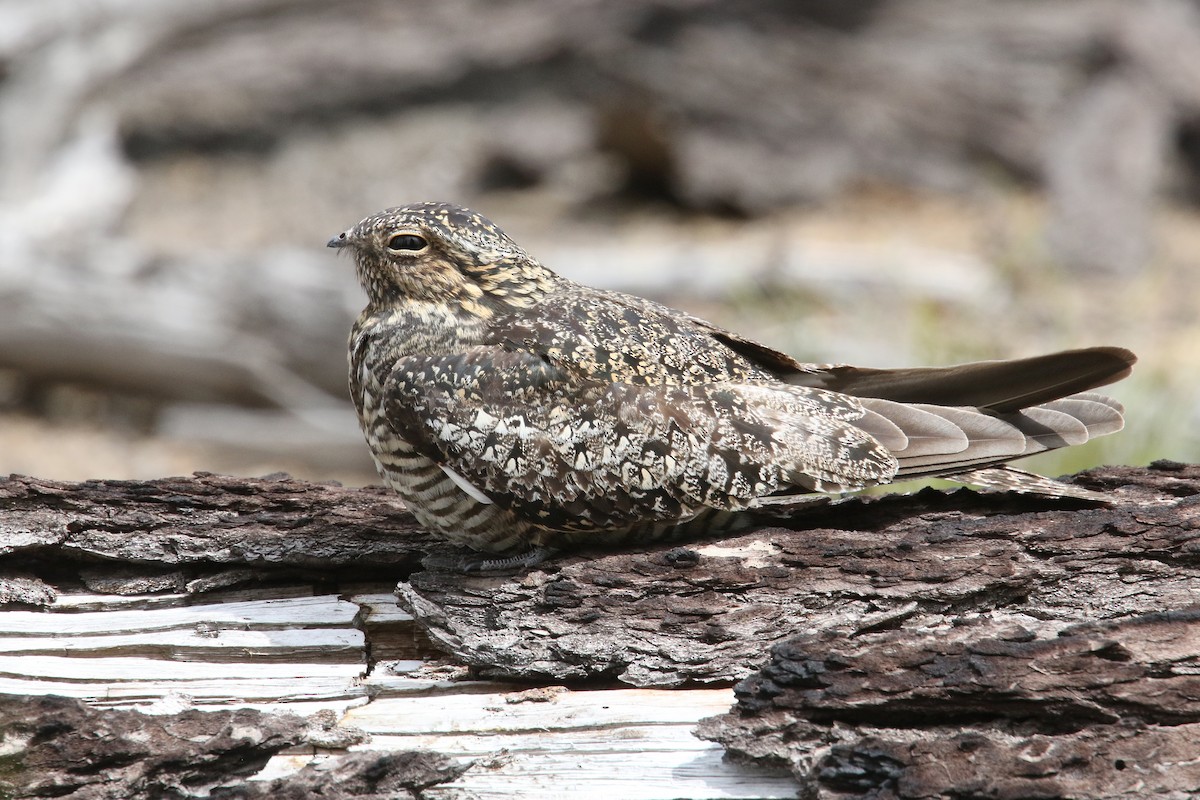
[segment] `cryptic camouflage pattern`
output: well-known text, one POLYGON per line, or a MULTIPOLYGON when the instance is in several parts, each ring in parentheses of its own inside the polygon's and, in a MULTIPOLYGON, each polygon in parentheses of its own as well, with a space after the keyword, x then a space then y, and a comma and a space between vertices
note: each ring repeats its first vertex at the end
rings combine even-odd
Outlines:
MULTIPOLYGON (((881 421, 894 403, 869 412, 856 396, 781 380, 822 370, 678 311, 629 295, 592 289, 560 277, 531 257, 491 222, 470 211, 447 204, 425 203, 389 209, 369 217, 328 243, 353 250, 357 272, 369 300, 350 337, 350 389, 369 448, 384 481, 399 493, 422 524, 456 543, 495 553, 659 534, 692 520, 753 508, 775 495, 803 492, 842 492, 888 482, 897 474, 901 462, 877 437, 906 446, 901 424, 881 421)), ((1020 453, 1025 436, 1015 433, 1020 453)))

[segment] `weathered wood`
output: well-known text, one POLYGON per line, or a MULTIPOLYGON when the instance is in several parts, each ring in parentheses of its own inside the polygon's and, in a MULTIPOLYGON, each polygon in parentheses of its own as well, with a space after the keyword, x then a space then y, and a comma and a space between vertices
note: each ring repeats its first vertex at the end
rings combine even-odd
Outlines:
POLYGON ((395 497, 384 490, 348 490, 334 484, 316 484, 278 476, 261 479, 238 479, 199 473, 191 478, 168 478, 152 481, 94 481, 67 483, 16 476, 0 480, 0 556, 22 553, 22 562, 50 555, 75 561, 104 560, 155 567, 183 565, 188 578, 214 574, 213 565, 317 570, 326 575, 346 567, 359 577, 401 573, 413 567, 436 540, 420 530, 395 497))
MULTIPOLYGON (((960 491, 849 500, 743 536, 563 557, 519 576, 466 576, 421 568, 422 555, 440 549, 387 494, 280 479, 191 478, 70 484, 19 478, 0 480, 0 571, 15 589, 0 612, 0 712, 56 719, 67 712, 17 695, 63 694, 86 700, 101 720, 78 723, 118 735, 46 750, 33 727, 6 729, 3 747, 22 765, 15 797, 55 775, 55 752, 91 765, 59 785, 94 793, 109 754, 127 753, 126 771, 90 796, 147 797, 185 776, 131 745, 206 709, 322 712, 253 753, 252 768, 228 767, 226 796, 353 796, 369 777, 401 771, 411 749, 437 750, 442 783, 422 791, 429 797, 624 796, 628 797, 786 797, 798 784, 813 797, 1130 796, 1142 790, 1182 796, 1198 784, 1189 747, 1200 730, 1200 467, 1162 461, 1147 469, 1101 468, 1074 477, 1081 485, 1111 493, 1112 506, 960 491), (708 684, 714 688, 630 689, 620 685, 708 684), (765 771, 720 759, 722 748, 765 771), (431 644, 470 669, 436 660, 431 644), (159 715, 107 717, 134 707, 159 715), (399 608, 386 589, 401 577, 399 608), (471 678, 502 675, 516 686, 471 678)), ((179 756, 196 786, 216 780, 224 739, 193 731, 202 750, 179 756)))
MULTIPOLYGON (((344 722, 371 735, 371 739, 359 748, 398 750, 422 749, 481 761, 504 753, 484 774, 475 769, 437 791, 465 789, 484 797, 553 796, 552 775, 571 775, 573 796, 601 798, 654 798, 672 796, 734 797, 791 797, 794 793, 793 781, 778 770, 742 771, 721 759, 721 751, 691 735, 700 719, 727 710, 732 697, 729 690, 654 691, 648 690, 569 691, 557 686, 510 692, 502 685, 477 684, 475 691, 438 695, 438 714, 428 713, 429 698, 418 696, 385 696, 347 713, 344 722)), ((471 682, 459 685, 470 690, 471 682)))
POLYGON ((293 775, 262 783, 247 782, 276 752, 323 738, 319 723, 291 715, 267 714, 248 709, 211 713, 192 711, 156 717, 129 711, 100 711, 64 697, 10 698, 0 695, 0 794, 6 798, 65 797, 80 800, 146 800, 203 795, 222 798, 377 797, 416 798, 424 788, 455 778, 467 768, 432 753, 365 753, 342 756, 325 771, 305 769, 293 775))
POLYGON ((746 761, 789 765, 812 797, 830 798, 875 793, 900 798, 969 796, 984 790, 992 797, 1192 797, 1200 788, 1200 768, 1194 756, 1200 730, 1200 607, 1064 628, 1009 613, 978 619, 957 627, 866 634, 853 639, 828 635, 799 637, 777 646, 767 667, 738 686, 735 712, 705 721, 700 731, 746 761))
POLYGON ((1200 469, 1164 464, 1150 470, 1105 468, 1078 475, 1080 484, 1109 491, 1114 505, 1104 508, 1028 496, 926 491, 912 497, 854 500, 794 517, 792 530, 769 528, 713 544, 662 545, 627 554, 597 554, 562 559, 541 570, 511 578, 461 576, 438 571, 417 573, 398 587, 401 604, 423 625, 436 645, 476 668, 481 676, 542 680, 616 679, 639 686, 736 681, 764 664, 767 647, 802 632, 853 635, 880 629, 942 627, 983 614, 1004 613, 1043 620, 1048 633, 1077 623, 1187 607, 1200 599, 1200 564, 1187 555, 1200 546, 1200 469))
MULTIPOLYGON (((254 783, 239 784, 234 770, 224 776, 236 786, 212 796, 358 796, 365 775, 389 775, 388 766, 413 747, 438 750, 453 757, 455 775, 480 757, 487 767, 470 769, 443 792, 423 789, 427 797, 556 797, 573 788, 579 796, 680 797, 789 797, 792 780, 784 771, 747 770, 722 759, 723 747, 694 738, 691 731, 701 718, 729 708, 730 689, 690 693, 573 692, 558 688, 526 694, 507 685, 468 680, 464 670, 426 664, 434 651, 412 618, 372 575, 405 575, 431 543, 389 497, 373 492, 283 480, 246 480, 205 476, 149 482, 68 484, 21 478, 0 481, 0 564, 17 563, 33 571, 19 577, 23 586, 43 586, 50 591, 14 594, 0 619, 0 698, 52 694, 84 699, 93 707, 151 711, 141 724, 153 728, 178 709, 247 709, 332 714, 342 722, 322 728, 310 720, 301 739, 289 738, 266 760, 251 760, 254 783), (313 548, 333 548, 325 568, 314 566, 313 548), (306 579, 340 591, 316 595, 306 579), (349 745, 369 750, 344 754, 349 745)), ((147 762, 128 776, 108 776, 109 797, 160 797, 175 774, 135 753, 129 757, 147 762)), ((100 742, 71 752, 82 763, 99 763, 122 744, 100 742)), ((11 751, 37 769, 19 774, 36 788, 43 757, 16 740, 11 751)), ((121 718, 132 732, 138 717, 121 718)), ((137 735, 155 741, 153 729, 137 735)))
POLYGON ((257 706, 307 710, 344 707, 368 700, 360 681, 368 668, 365 635, 357 620, 362 611, 359 605, 332 596, 300 597, 190 605, 187 594, 162 597, 155 608, 131 608, 131 598, 116 597, 108 610, 78 611, 104 605, 102 597, 89 596, 86 604, 56 603, 39 612, 11 610, 0 613, 0 694, 52 694, 86 699, 97 704, 121 707, 154 707, 170 697, 186 697, 190 705, 201 707, 257 706))

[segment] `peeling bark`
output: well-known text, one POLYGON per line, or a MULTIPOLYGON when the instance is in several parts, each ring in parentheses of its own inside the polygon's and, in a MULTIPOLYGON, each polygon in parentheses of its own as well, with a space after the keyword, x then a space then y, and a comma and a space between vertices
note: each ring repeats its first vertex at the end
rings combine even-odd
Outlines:
POLYGON ((224 798, 302 798, 306 797, 415 798, 421 789, 455 778, 467 769, 433 753, 357 753, 340 757, 335 765, 318 771, 309 768, 273 782, 249 783, 243 780, 258 771, 277 752, 309 742, 310 723, 294 715, 264 713, 247 709, 228 712, 189 711, 160 717, 131 711, 100 711, 75 700, 56 697, 0 697, 0 795, 7 798, 60 797, 76 800, 132 800, 205 796, 224 798))
MULTIPOLYGON (((101 592, 126 593, 170 589, 198 591, 252 578, 260 571, 275 567, 333 572, 348 569, 397 575, 412 570, 436 539, 421 530, 392 493, 382 489, 346 489, 334 484, 317 484, 275 475, 253 480, 199 473, 193 477, 138 481, 91 481, 73 483, 14 476, 0 480, 0 559, 25 563, 40 559, 107 564, 101 572, 84 569, 81 579, 101 592)), ((31 587, 27 596, 36 600, 37 594, 31 587)))
POLYGON ((788 765, 813 797, 870 796, 906 798, 945 797, 1192 797, 1200 788, 1200 766, 1195 757, 1200 734, 1200 609, 1193 608, 1068 627, 1057 632, 1021 627, 1005 619, 982 619, 951 629, 887 632, 850 639, 833 635, 798 637, 774 647, 770 664, 737 687, 735 711, 703 722, 699 734, 722 744, 734 755, 753 762, 788 765))
POLYGON ((1050 636, 1074 624, 1189 607, 1200 597, 1200 469, 1163 463, 1152 469, 1104 468, 1076 476, 1079 484, 1112 492, 1114 503, 1106 508, 1021 495, 980 495, 968 490, 853 500, 793 518, 792 529, 769 528, 715 543, 664 544, 634 552, 566 558, 517 578, 471 577, 439 572, 420 572, 398 587, 401 605, 426 627, 433 642, 490 678, 571 680, 614 678, 638 686, 737 681, 765 664, 767 647, 799 634, 845 637, 894 628, 939 630, 979 618, 1010 619, 1012 625, 1050 636))

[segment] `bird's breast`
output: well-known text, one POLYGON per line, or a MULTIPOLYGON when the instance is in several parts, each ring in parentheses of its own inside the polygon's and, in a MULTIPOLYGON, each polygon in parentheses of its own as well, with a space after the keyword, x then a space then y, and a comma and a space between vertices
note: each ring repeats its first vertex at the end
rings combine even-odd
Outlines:
POLYGON ((362 430, 377 469, 384 483, 399 494, 421 525, 444 534, 449 540, 480 550, 500 552, 520 546, 527 528, 513 519, 511 513, 491 502, 482 502, 477 490, 468 490, 406 438, 388 418, 385 391, 388 378, 401 360, 414 355, 459 353, 477 343, 481 335, 477 324, 459 319, 443 307, 418 307, 363 314, 355 325, 349 341, 350 387, 362 430))

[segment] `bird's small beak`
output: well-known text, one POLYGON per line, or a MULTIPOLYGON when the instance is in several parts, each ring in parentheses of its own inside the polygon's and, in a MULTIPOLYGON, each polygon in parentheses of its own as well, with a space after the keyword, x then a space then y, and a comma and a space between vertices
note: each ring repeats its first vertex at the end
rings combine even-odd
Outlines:
POLYGON ((342 232, 328 240, 327 247, 332 248, 340 248, 349 245, 350 242, 346 232, 342 232))

